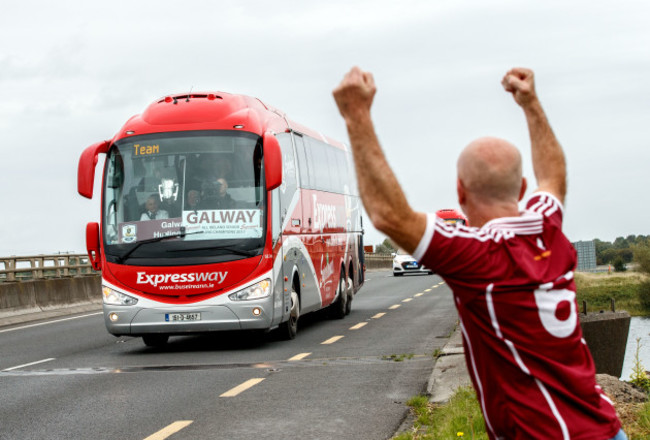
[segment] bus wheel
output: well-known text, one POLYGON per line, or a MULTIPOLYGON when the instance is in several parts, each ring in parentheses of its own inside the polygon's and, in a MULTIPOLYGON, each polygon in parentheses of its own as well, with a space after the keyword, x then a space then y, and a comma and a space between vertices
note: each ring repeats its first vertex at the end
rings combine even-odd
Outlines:
POLYGON ((287 340, 294 339, 297 333, 297 325, 300 313, 300 300, 298 294, 292 285, 291 296, 291 305, 289 317, 288 321, 284 322, 280 325, 280 334, 282 338, 287 340))
POLYGON ((353 289, 354 289, 353 284, 353 280, 350 278, 348 278, 347 285, 348 288, 346 290, 348 296, 345 311, 345 315, 349 315, 351 311, 353 296, 354 296, 353 289))
POLYGON ((348 293, 346 288, 345 275, 343 269, 341 275, 338 287, 338 298, 335 303, 331 305, 330 313, 333 318, 338 319, 342 319, 345 317, 347 308, 348 300, 348 293))
POLYGON ((142 336, 144 344, 149 347, 157 347, 165 345, 169 339, 169 335, 165 334, 153 334, 147 335, 142 336))

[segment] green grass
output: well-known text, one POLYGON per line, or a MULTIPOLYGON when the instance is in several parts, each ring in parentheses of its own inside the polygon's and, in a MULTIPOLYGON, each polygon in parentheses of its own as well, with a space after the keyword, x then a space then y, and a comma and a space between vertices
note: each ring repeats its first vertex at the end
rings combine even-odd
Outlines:
MULTIPOLYGON (((416 418, 412 429, 397 435, 391 440, 436 440, 463 439, 488 440, 484 422, 474 390, 470 387, 463 387, 458 389, 446 405, 437 405, 431 404, 426 396, 417 396, 412 398, 407 402, 416 418)), ((616 403, 615 406, 624 430, 630 440, 646 440, 650 438, 650 402, 643 403, 616 403)))
POLYGON ((392 439, 397 440, 423 440, 446 439, 464 439, 487 440, 484 421, 474 391, 471 387, 460 387, 447 404, 440 406, 430 404, 426 396, 417 396, 410 399, 407 403, 415 414, 416 420, 412 430, 400 434, 392 439))
POLYGON ((648 277, 639 273, 628 272, 611 274, 603 273, 594 274, 588 273, 575 273, 578 306, 581 312, 583 301, 587 301, 588 312, 597 312, 601 310, 610 310, 611 298, 614 298, 617 311, 625 310, 633 316, 650 316, 650 290, 648 277))

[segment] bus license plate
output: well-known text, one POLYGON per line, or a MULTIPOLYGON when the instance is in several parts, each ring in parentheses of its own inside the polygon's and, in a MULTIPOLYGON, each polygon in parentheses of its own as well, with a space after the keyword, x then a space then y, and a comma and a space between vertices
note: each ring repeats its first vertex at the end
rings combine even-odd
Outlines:
POLYGON ((165 321, 169 322, 192 321, 196 321, 201 320, 201 313, 174 313, 172 314, 165 314, 165 321))

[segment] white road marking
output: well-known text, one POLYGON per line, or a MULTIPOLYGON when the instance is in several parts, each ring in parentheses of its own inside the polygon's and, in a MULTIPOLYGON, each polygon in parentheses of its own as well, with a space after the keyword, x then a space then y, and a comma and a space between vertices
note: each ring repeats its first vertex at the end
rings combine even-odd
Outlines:
POLYGON ((350 327, 350 330, 357 330, 367 325, 367 322, 362 322, 350 327))
POLYGON ((343 336, 335 336, 321 343, 321 345, 327 345, 332 344, 345 337, 343 336))
POLYGON ((419 293, 418 293, 413 296, 418 297, 419 297, 423 295, 423 293, 421 292, 419 293))
MULTIPOLYGON (((425 289, 424 292, 429 292, 433 289, 428 288, 430 289, 425 289)), ((434 288, 436 287, 438 286, 434 286, 434 288)))
POLYGON ((378 319, 382 317, 387 313, 384 312, 380 312, 382 313, 378 313, 371 318, 373 319, 378 319))
POLYGON ((413 298, 407 298, 401 301, 405 303, 408 302, 409 302, 413 300, 413 298))
POLYGON ((438 285, 442 285, 446 283, 442 282, 440 283, 438 283, 438 285))
POLYGON ((288 359, 288 361, 297 361, 301 360, 310 355, 311 355, 311 352, 307 353, 301 353, 294 356, 288 359))
POLYGON ((50 321, 33 324, 21 326, 3 330, 0 330, 0 334, 1 333, 36 327, 66 321, 92 316, 103 314, 103 312, 94 313, 66 318, 50 321))
POLYGON ((253 378, 243 383, 220 395, 220 397, 232 397, 236 396, 254 386, 258 384, 264 380, 264 378, 253 378))
POLYGON ((395 305, 393 305, 388 308, 391 310, 393 310, 398 308, 402 305, 397 304, 395 305))
POLYGON ((49 358, 45 359, 29 363, 16 366, 4 369, 1 371, 10 371, 23 368, 26 367, 35 365, 55 360, 55 358, 49 358))
POLYGON ((144 440, 163 440, 169 437, 184 428, 190 425, 193 421, 188 420, 186 421, 177 421, 171 424, 159 431, 145 438, 144 440))

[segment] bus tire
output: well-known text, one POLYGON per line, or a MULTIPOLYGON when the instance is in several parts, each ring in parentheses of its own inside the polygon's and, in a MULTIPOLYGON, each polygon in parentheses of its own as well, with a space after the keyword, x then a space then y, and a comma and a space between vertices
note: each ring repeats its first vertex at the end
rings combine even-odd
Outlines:
POLYGON ((338 286, 338 298, 330 307, 330 316, 335 319, 344 319, 348 305, 348 293, 346 288, 345 275, 344 271, 342 268, 340 280, 338 286))
POLYGON ((159 347, 165 345, 168 341, 170 335, 164 334, 152 334, 148 335, 143 335, 142 338, 145 345, 149 347, 159 347))
POLYGON ((347 300, 345 311, 345 315, 349 315, 351 311, 352 306, 352 302, 354 294, 354 290, 353 281, 351 278, 348 278, 348 282, 346 292, 348 297, 347 300))
POLYGON ((291 293, 291 306, 288 320, 280 324, 279 329, 280 334, 281 338, 287 340, 295 339, 297 332, 298 321, 300 314, 300 301, 299 296, 294 286, 292 286, 291 293))

